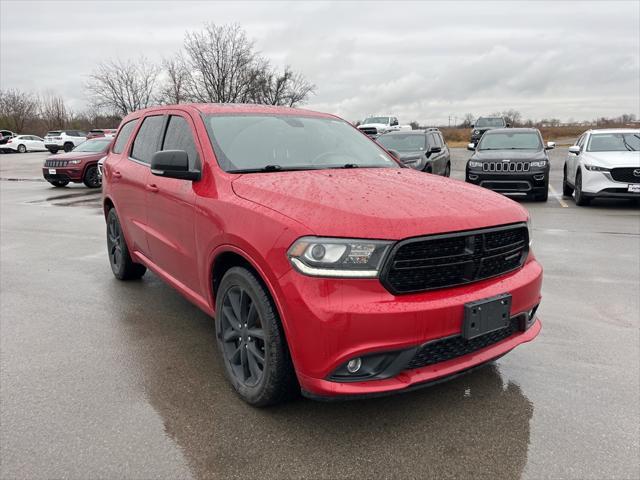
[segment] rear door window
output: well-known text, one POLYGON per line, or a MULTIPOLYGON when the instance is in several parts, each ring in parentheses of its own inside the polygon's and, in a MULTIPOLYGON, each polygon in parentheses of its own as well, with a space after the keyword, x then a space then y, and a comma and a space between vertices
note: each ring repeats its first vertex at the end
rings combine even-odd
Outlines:
POLYGON ((184 151, 188 154, 189 162, 189 169, 194 170, 199 164, 198 155, 192 131, 187 121, 181 116, 170 116, 162 150, 180 150, 184 151))
POLYGON ((123 125, 114 144, 113 153, 120 154, 124 149, 136 125, 138 120, 136 119, 130 121, 123 125))
POLYGON ((160 147, 164 118, 162 115, 158 115, 145 118, 134 140, 132 148, 131 157, 146 164, 151 164, 151 158, 155 152, 159 151, 160 147))

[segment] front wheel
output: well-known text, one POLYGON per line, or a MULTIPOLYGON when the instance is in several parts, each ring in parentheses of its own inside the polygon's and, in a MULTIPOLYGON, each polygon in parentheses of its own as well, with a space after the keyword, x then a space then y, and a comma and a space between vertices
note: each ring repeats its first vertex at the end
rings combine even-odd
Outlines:
POLYGON ((566 167, 565 165, 563 176, 563 196, 566 197, 570 197, 572 196, 574 191, 573 187, 570 186, 567 179, 567 172, 566 167))
POLYGON ((146 272, 146 266, 133 262, 127 247, 118 217, 114 208, 112 208, 107 215, 107 243, 109 260, 112 271, 115 277, 120 280, 140 279, 146 272))
POLYGON ((577 172, 575 183, 575 201, 576 205, 581 206, 585 206, 589 205, 591 199, 585 196, 582 190, 582 176, 580 171, 577 172))
POLYGON ((101 180, 98 173, 97 165, 90 165, 86 170, 83 180, 83 183, 89 188, 99 188, 101 185, 101 180))
POLYGON ((223 277, 216 296, 216 316, 215 321, 217 342, 227 377, 240 397, 252 406, 264 406, 279 403, 288 399, 299 391, 288 349, 278 314, 269 293, 252 271, 242 267, 232 267, 223 277))
POLYGON ((48 150, 53 154, 57 154, 57 153, 59 149, 57 148, 49 148, 48 150))
POLYGON ((67 184, 68 186, 69 181, 65 180, 55 180, 48 182, 55 187, 57 187, 61 188, 66 186, 67 184))

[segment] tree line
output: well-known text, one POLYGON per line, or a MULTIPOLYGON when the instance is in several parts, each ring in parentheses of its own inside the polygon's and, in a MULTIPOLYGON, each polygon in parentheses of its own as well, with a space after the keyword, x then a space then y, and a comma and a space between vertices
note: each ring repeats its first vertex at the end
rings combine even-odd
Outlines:
POLYGON ((295 107, 303 103, 315 92, 316 87, 300 73, 287 66, 279 69, 257 51, 254 43, 238 24, 226 25, 206 24, 202 31, 186 32, 182 49, 158 63, 153 63, 146 58, 106 60, 98 64, 88 77, 85 87, 90 106, 82 112, 74 112, 69 109, 63 98, 53 92, 40 95, 15 89, 0 90, 0 127, 19 133, 25 132, 43 134, 48 130, 63 128, 88 130, 97 127, 109 128, 116 127, 124 116, 134 111, 155 105, 188 103, 252 103, 295 107))

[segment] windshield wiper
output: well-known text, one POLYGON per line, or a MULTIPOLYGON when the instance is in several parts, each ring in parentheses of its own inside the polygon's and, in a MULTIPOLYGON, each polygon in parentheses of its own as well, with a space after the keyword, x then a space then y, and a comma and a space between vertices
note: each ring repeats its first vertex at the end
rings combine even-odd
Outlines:
POLYGON ((247 173, 270 172, 291 171, 296 170, 307 170, 312 168, 304 166, 300 167, 283 167, 280 165, 274 164, 270 164, 263 167, 252 168, 240 169, 229 170, 226 172, 233 173, 247 173))

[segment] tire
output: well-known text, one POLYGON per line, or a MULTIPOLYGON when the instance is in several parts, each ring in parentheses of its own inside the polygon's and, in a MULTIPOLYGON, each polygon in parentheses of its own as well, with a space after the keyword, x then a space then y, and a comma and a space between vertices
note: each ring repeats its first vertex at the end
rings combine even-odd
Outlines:
POLYGON ((27 151, 27 149, 25 145, 23 144, 19 144, 17 148, 18 153, 26 153, 27 151))
POLYGON ((563 196, 565 197, 569 197, 573 196, 574 188, 570 186, 567 180, 567 174, 566 167, 565 165, 563 176, 563 196))
POLYGON ((586 206, 590 204, 591 199, 585 196, 582 190, 582 186, 581 173, 579 169, 576 175, 575 186, 575 201, 576 205, 581 206, 586 206))
POLYGON ((231 267, 224 276, 217 291, 215 325, 217 342, 226 375, 238 395, 249 404, 258 407, 276 404, 290 399, 299 393, 299 389, 278 313, 268 292, 253 272, 243 267, 231 267))
POLYGON ((448 162, 445 168, 444 175, 446 177, 450 177, 451 170, 451 166, 448 162))
POLYGON ((86 170, 83 179, 83 183, 89 188, 99 188, 101 185, 101 180, 98 173, 97 165, 90 165, 86 170))
POLYGON ((112 208, 107 215, 107 243, 109 260, 113 274, 119 280, 123 280, 139 279, 145 274, 146 270, 145 266, 132 261, 124 237, 118 217, 114 208, 112 208))
POLYGON ((74 146, 74 144, 70 142, 68 142, 64 144, 63 148, 66 153, 70 152, 73 150, 74 146))
POLYGON ((57 153, 59 149, 57 148, 49 148, 48 150, 53 154, 57 154, 57 153))
POLYGON ((57 187, 61 188, 66 186, 67 184, 68 186, 69 181, 65 180, 55 180, 48 182, 55 187, 57 187))

